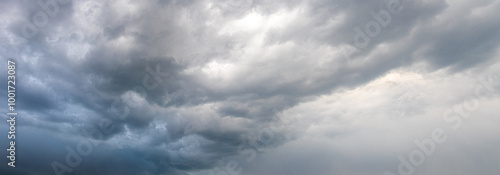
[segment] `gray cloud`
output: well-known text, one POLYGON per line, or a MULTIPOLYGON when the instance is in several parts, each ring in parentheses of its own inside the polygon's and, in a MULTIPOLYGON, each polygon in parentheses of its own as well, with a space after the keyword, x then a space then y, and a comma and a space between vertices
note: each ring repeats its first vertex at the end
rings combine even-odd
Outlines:
MULTIPOLYGON (((74 174, 199 174, 220 171, 227 161, 236 160, 243 174, 381 174, 398 166, 397 154, 409 154, 415 137, 422 138, 435 127, 448 127, 440 118, 443 111, 473 95, 480 79, 498 73, 499 39, 498 2, 489 0, 471 2, 423 1, 401 0, 401 12, 390 13, 389 1, 308 1, 230 0, 220 1, 198 0, 181 1, 169 0, 136 2, 132 1, 103 1, 83 0, 60 4, 57 13, 47 17, 47 23, 37 27, 36 14, 43 11, 42 6, 26 1, 2 1, 0 24, 2 35, 0 39, 2 59, 13 58, 18 62, 18 106, 23 118, 19 122, 19 128, 28 128, 19 137, 19 167, 14 170, 2 165, 0 171, 12 174, 54 174, 50 163, 56 161, 64 163, 68 145, 74 148, 80 141, 89 139, 100 143, 74 170, 74 174), (366 35, 375 28, 366 26, 375 22, 381 30, 369 38, 370 42, 363 48, 356 44, 357 27, 366 35), (110 122, 112 130, 95 140, 82 133, 101 127, 103 121, 110 122), (391 14, 387 27, 383 27, 372 14, 391 14), (26 19, 36 27, 36 34, 26 37, 26 19), (259 154, 256 158, 246 159, 254 152, 259 154), (413 119, 421 126, 411 125, 413 119)), ((449 133, 460 139, 448 142, 417 173, 458 174, 445 168, 457 165, 465 172, 480 174, 493 174, 499 170, 487 163, 482 166, 462 166, 484 161, 499 162, 480 151, 468 151, 466 145, 475 140, 474 149, 487 149, 497 155, 498 150, 484 145, 494 144, 492 131, 473 131, 495 120, 493 106, 498 104, 498 90, 481 99, 481 109, 474 112, 486 115, 470 128, 449 133), (438 161, 450 161, 445 153, 457 154, 456 158, 466 159, 472 155, 474 159, 442 165, 438 161), (490 135, 481 139, 472 139, 481 134, 490 135)), ((1 76, 5 77, 7 71, 2 67, 1 76)), ((5 122, 0 130, 7 131, 5 122)), ((492 89, 499 89, 495 83, 492 89)))

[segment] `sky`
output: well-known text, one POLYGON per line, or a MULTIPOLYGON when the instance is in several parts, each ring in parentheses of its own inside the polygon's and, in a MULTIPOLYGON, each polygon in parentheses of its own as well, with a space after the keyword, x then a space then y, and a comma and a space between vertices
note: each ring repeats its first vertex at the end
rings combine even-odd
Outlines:
MULTIPOLYGON (((500 12, 500 1, 496 0, 253 0, 39 0, 1 0, 0 5, 0 74, 2 86, 7 87, 7 60, 16 61, 16 168, 8 166, 8 151, 2 151, 0 174, 31 175, 304 175, 411 175, 416 174, 467 175, 473 174, 494 175, 500 174, 500 119, 498 115, 500 102, 500 12)), ((7 105, 7 88, 1 88, 0 105, 0 147, 9 149, 7 105)))

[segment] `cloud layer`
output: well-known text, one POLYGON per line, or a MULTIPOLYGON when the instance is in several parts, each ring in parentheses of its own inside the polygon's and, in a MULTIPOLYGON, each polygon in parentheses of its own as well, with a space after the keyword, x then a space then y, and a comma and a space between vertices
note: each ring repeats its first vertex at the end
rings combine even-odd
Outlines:
MULTIPOLYGON (((406 159, 419 147, 413 141, 429 139, 436 128, 444 129, 448 141, 436 145, 434 154, 425 157, 425 162, 415 167, 414 174, 497 174, 500 154, 496 110, 499 104, 500 78, 500 23, 496 18, 500 12, 500 2, 492 0, 468 1, 395 0, 379 1, 226 0, 222 1, 198 0, 116 1, 81 0, 77 1, 48 0, 38 4, 25 0, 0 2, 1 52, 3 62, 10 58, 17 61, 18 69, 19 146, 18 166, 14 169, 2 165, 0 171, 9 174, 55 174, 53 161, 69 167, 74 174, 284 174, 324 174, 381 175, 389 171, 397 174, 401 156, 406 159), (82 161, 76 166, 69 166, 67 156, 84 143, 92 143, 90 154, 81 156, 82 161)), ((7 132, 7 123, 3 122, 0 130, 7 132)), ((2 68, 1 75, 6 78, 6 68, 2 68)), ((1 103, 6 107, 5 96, 1 103)))

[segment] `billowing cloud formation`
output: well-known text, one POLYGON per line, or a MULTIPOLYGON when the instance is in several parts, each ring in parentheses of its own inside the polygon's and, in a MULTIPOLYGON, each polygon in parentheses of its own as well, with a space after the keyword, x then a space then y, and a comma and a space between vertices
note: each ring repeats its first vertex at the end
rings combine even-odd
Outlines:
MULTIPOLYGON (((500 71, 500 22, 494 18, 500 14, 500 2, 491 0, 469 1, 394 0, 380 1, 306 1, 234 0, 216 1, 204 0, 108 1, 86 0, 77 1, 43 0, 38 3, 27 1, 6 1, 1 3, 1 55, 4 63, 9 57, 17 61, 18 79, 17 104, 21 114, 18 120, 18 163, 15 169, 3 165, 0 171, 10 174, 161 174, 349 174, 356 175, 375 174, 497 174, 500 154, 496 110, 499 103, 500 71)), ((0 125, 6 133, 8 124, 4 122, 0 125)), ((7 77, 4 67, 0 74, 7 77)), ((6 97, 2 97, 2 104, 6 105, 6 97)))

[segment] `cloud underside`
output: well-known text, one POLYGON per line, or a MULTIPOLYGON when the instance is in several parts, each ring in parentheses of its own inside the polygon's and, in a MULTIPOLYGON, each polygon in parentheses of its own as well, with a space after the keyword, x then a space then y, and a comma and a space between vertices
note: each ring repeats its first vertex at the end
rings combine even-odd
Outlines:
POLYGON ((496 111, 496 107, 500 104, 499 89, 500 24, 496 18, 499 14, 500 2, 491 0, 470 1, 342 1, 300 1, 236 0, 214 1, 205 0, 111 1, 85 1, 57 2, 57 13, 47 15, 43 26, 37 12, 46 13, 41 5, 27 1, 6 1, 0 6, 1 48, 2 59, 12 58, 17 61, 18 80, 17 103, 21 116, 18 120, 18 128, 24 128, 17 137, 19 142, 18 169, 0 168, 1 172, 23 174, 54 174, 52 161, 67 165, 68 146, 75 150, 82 140, 93 142, 92 153, 82 157, 82 162, 71 170, 83 174, 207 174, 228 171, 228 167, 239 167, 239 174, 319 174, 375 175, 390 171, 397 174, 401 156, 406 159, 419 147, 413 142, 430 138, 435 129, 443 129, 448 139, 436 145, 435 153, 425 157, 425 162, 414 169, 417 174, 497 174, 500 154, 496 111), (478 108, 464 108, 467 117, 446 119, 442 113, 469 105, 475 101, 478 108), (103 137, 88 136, 84 132, 99 131, 103 137), (26 28, 28 24, 36 29, 27 34, 26 28))

